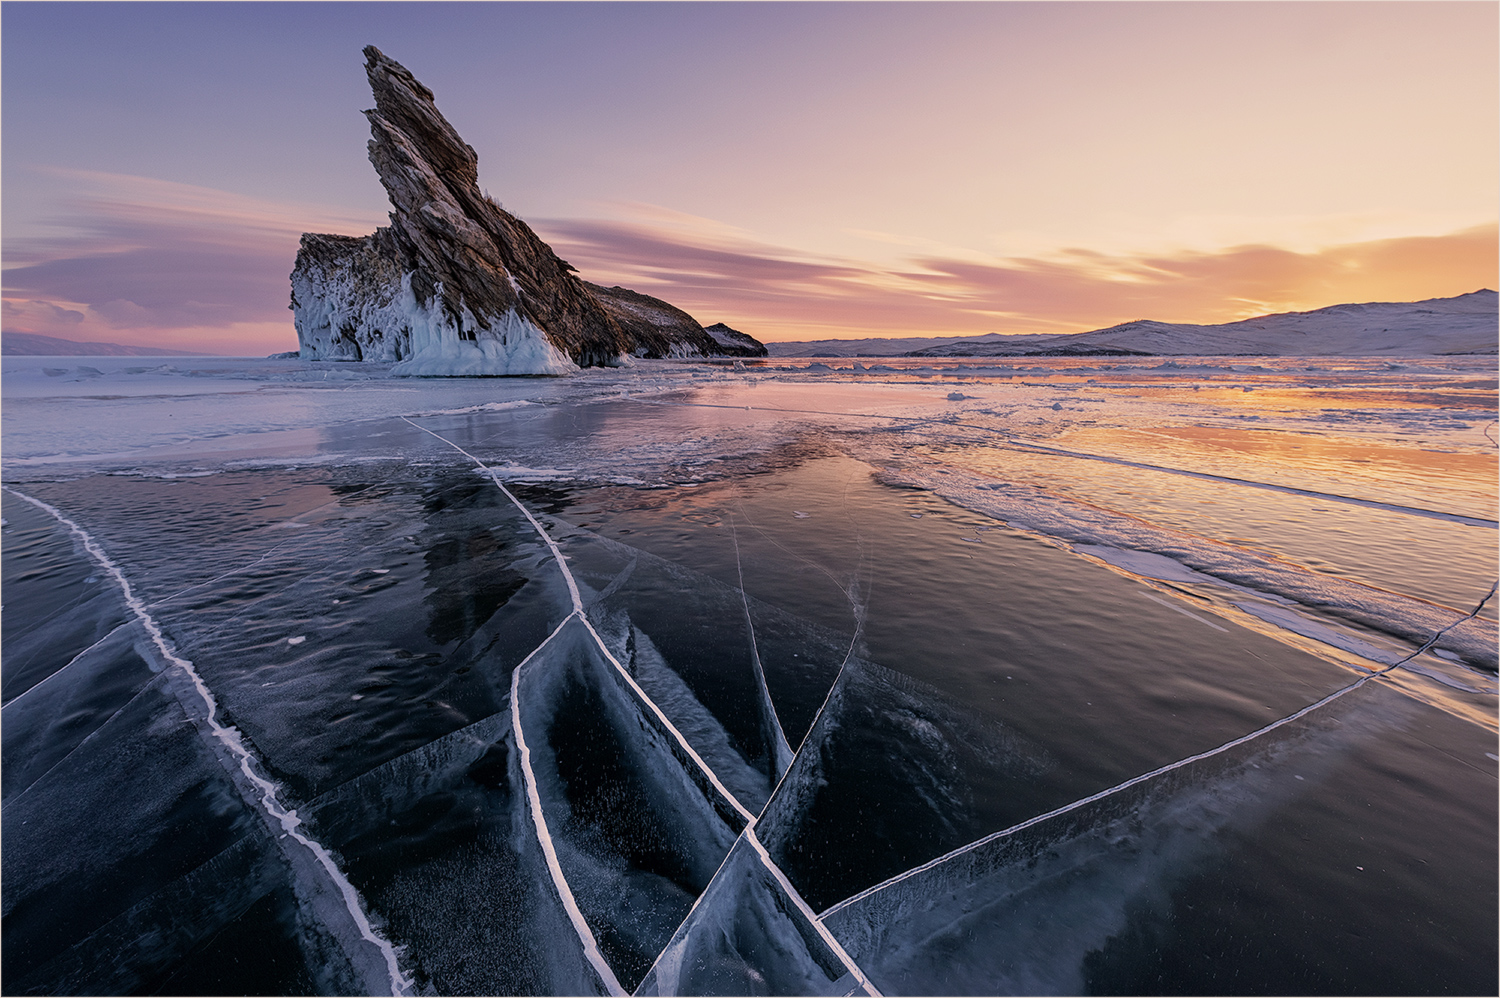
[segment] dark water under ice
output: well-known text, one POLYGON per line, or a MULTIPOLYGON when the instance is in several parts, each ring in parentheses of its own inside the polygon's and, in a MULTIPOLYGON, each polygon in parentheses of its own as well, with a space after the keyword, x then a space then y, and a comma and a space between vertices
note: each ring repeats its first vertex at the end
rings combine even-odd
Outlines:
MULTIPOLYGON (((753 814, 777 791, 758 834, 815 912, 972 841, 1256 729, 1349 683, 1350 672, 1250 630, 1185 619, 1133 581, 921 492, 878 486, 858 461, 824 457, 748 478, 677 489, 516 485, 514 491, 559 540, 601 633, 753 814), (798 761, 781 781, 755 700, 746 605, 773 704, 798 761)), ((543 993, 588 983, 545 879, 519 797, 509 706, 511 671, 567 617, 567 598, 547 549, 495 485, 459 464, 232 470, 196 479, 97 475, 23 488, 66 511, 107 551, 342 866, 422 987, 445 993, 543 993)), ((860 957, 876 986, 895 992, 1313 993, 1493 991, 1495 967, 1494 734, 1372 685, 1305 730, 1267 735, 1259 778, 1211 773, 1174 789, 1169 818, 1100 824, 1097 842, 1071 832, 1065 863, 1040 830, 1029 870, 1000 887, 968 884, 987 931, 895 939, 860 957)), ((5 984, 9 992, 297 993, 350 986, 297 898, 306 888, 206 747, 117 589, 48 514, 5 495, 5 984)), ((729 841, 708 844, 670 794, 595 663, 576 648, 528 704, 530 737, 551 749, 543 788, 563 866, 622 986, 634 988, 712 879, 729 841)))
MULTIPOLYGON (((3 985, 6 993, 364 993, 397 983, 427 994, 592 993, 615 983, 645 993, 849 993, 863 973, 880 992, 895 993, 1493 993, 1497 985, 1496 753, 1492 696, 1455 690, 1452 710, 1377 680, 1229 752, 1212 751, 1337 692, 1367 674, 1209 610, 1201 594, 1146 584, 922 490, 889 487, 817 433, 766 435, 761 413, 741 408, 675 408, 620 401, 415 419, 493 465, 556 544, 578 586, 580 617, 552 551, 520 508, 460 454, 401 419, 366 420, 283 443, 294 461, 146 463, 12 477, 3 496, 3 985), (406 979, 385 978, 375 949, 351 927, 337 887, 258 805, 236 757, 212 733, 203 699, 136 612, 159 624, 166 649, 195 668, 217 711, 351 887, 406 979), (617 466, 585 478, 514 464, 530 452, 566 469, 607 454, 617 466), (50 505, 84 529, 106 563, 24 495, 50 505), (636 474, 666 449, 673 465, 649 485, 636 474), (1206 756, 1114 793, 1135 776, 1206 756)), ((1349 574, 1398 573, 1399 549, 1374 543, 1345 552, 1349 574)), ((1466 586, 1428 570, 1422 593, 1458 604, 1466 586)), ((1454 570, 1479 579, 1486 559, 1466 556, 1454 570)), ((1304 556, 1295 530, 1270 540, 1304 556)))

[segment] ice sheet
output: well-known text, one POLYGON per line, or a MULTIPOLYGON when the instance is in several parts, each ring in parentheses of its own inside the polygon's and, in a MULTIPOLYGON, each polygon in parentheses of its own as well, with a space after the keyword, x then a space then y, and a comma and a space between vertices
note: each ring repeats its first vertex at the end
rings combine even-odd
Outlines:
POLYGON ((309 989, 529 992, 766 990, 787 993, 1141 990, 1151 980, 1211 993, 1253 979, 1266 991, 1369 990, 1375 980, 1493 991, 1493 812, 1494 624, 1464 617, 1482 592, 1435 595, 1350 557, 1339 574, 1270 526, 1229 534, 1194 516, 1194 492, 1150 479, 1262 493, 1268 524, 1300 504, 1337 502, 1351 525, 1413 522, 1410 558, 1441 575, 1457 532, 1493 530, 1471 487, 1493 453, 1494 359, 947 362, 652 362, 549 379, 391 379, 390 365, 298 361, 5 359, 6 481, 58 514, 7 495, 4 708, 7 977, 44 992, 188 986, 242 928, 296 951, 309 989), (62 882, 41 847, 77 795, 110 800, 111 825, 84 821, 87 858, 55 925, 35 902, 62 882), (1326 478, 1363 449, 1384 461, 1341 501, 1326 478), (1037 476, 1049 461, 1107 470, 1087 493, 1037 476), (1262 443, 1313 442, 1320 456, 1271 460, 1262 443), (1307 930, 1334 914, 1360 928, 1359 940, 1307 930), (149 769, 110 775, 153 748, 168 776, 149 769), (1199 933, 1189 910, 1210 911, 1224 938, 1199 933), (72 522, 106 559, 47 523, 72 522), (156 791, 192 782, 174 813, 156 791))

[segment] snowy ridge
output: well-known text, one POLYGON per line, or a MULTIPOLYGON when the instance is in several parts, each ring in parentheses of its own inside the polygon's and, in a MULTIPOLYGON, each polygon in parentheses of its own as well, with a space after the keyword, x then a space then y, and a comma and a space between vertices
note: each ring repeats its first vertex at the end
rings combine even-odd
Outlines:
POLYGON ((776 342, 767 345, 772 357, 1002 357, 1134 354, 1165 356, 1350 356, 1411 354, 1496 353, 1497 292, 1483 289, 1463 295, 1413 302, 1345 303, 1308 311, 1269 314, 1221 324, 1191 324, 1139 319, 1085 332, 1058 334, 1015 334, 991 333, 975 336, 874 338, 776 342))
MULTIPOLYGON (((371 993, 412 994, 413 980, 401 970, 394 947, 373 928, 361 905, 359 896, 326 848, 299 830, 302 821, 294 810, 288 810, 276 799, 280 786, 260 774, 239 730, 217 721, 218 702, 191 662, 177 655, 168 644, 161 629, 142 600, 136 596, 123 573, 91 535, 55 507, 4 485, 5 490, 54 517, 77 536, 86 550, 115 581, 131 611, 141 623, 164 660, 177 667, 193 686, 206 712, 204 718, 213 735, 235 761, 244 778, 256 789, 261 811, 283 831, 282 839, 291 838, 307 851, 331 883, 362 940, 378 949, 387 978, 364 981, 371 993)), ((365 962, 348 953, 351 964, 359 971, 365 962)))
POLYGON ((982 342, 970 341, 930 347, 913 353, 919 356, 992 356, 1089 354, 1319 356, 1494 354, 1497 350, 1497 325, 1500 321, 1496 291, 1482 289, 1461 296, 1412 302, 1381 302, 1340 304, 1310 311, 1269 314, 1222 324, 1173 323, 1142 319, 1078 334, 1002 337, 982 342))

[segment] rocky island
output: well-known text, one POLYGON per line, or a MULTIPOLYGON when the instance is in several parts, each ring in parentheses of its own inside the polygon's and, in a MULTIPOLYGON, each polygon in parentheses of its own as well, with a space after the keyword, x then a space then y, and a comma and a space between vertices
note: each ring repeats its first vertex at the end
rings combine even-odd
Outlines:
POLYGON ((580 367, 620 364, 627 357, 765 356, 766 348, 751 337, 718 323, 707 331, 686 312, 660 300, 619 287, 606 288, 587 283, 528 226, 479 190, 476 154, 437 109, 433 93, 402 66, 371 46, 365 48, 366 70, 377 106, 364 112, 372 127, 369 156, 391 201, 390 225, 364 237, 304 233, 291 277, 291 303, 302 359, 394 362, 393 375, 448 376, 565 374, 580 367))

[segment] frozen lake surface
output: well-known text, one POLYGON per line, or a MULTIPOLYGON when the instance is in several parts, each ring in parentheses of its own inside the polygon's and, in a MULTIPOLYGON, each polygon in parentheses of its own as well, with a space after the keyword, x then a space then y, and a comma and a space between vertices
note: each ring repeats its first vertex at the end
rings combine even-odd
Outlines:
POLYGON ((4 358, 3 964, 6 993, 874 994, 1211 993, 1495 993, 1497 964, 1496 599, 1495 358, 1251 358, 653 362, 559 379, 390 379, 380 367, 232 358, 4 358))

